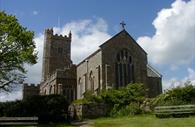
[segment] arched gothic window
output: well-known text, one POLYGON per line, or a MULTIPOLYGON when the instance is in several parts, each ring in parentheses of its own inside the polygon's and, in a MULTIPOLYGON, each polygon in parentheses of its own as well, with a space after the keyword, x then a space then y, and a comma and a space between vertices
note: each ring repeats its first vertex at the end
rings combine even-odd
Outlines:
POLYGON ((94 79, 93 72, 91 70, 89 78, 90 84, 90 90, 93 91, 94 91, 94 79))
POLYGON ((44 95, 48 94, 47 93, 46 88, 44 91, 44 95))
POLYGON ((51 85, 49 89, 49 94, 53 94, 53 87, 51 85))
POLYGON ((80 78, 79 77, 78 84, 78 90, 80 94, 80 97, 82 97, 83 91, 82 79, 80 78))
POLYGON ((119 87, 125 86, 129 83, 134 82, 134 66, 132 60, 132 58, 128 50, 125 49, 121 50, 121 51, 117 53, 116 57, 115 70, 116 81, 116 85, 117 89, 119 87))

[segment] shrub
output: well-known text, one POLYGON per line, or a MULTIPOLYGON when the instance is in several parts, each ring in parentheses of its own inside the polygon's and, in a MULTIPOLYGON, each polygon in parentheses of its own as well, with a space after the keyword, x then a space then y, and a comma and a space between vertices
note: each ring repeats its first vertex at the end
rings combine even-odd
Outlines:
POLYGON ((136 84, 130 84, 125 87, 121 88, 116 90, 117 89, 110 89, 106 91, 104 91, 98 96, 102 101, 110 106, 111 110, 110 115, 114 117, 119 116, 126 116, 139 114, 143 111, 140 109, 140 105, 143 101, 145 97, 145 90, 142 84, 134 83, 136 84))
POLYGON ((73 101, 72 103, 75 104, 88 104, 94 102, 98 103, 102 103, 103 101, 104 100, 100 97, 102 96, 98 96, 94 95, 95 94, 91 91, 87 90, 84 94, 84 98, 82 99, 78 99, 73 101))
POLYGON ((116 89, 112 89, 107 91, 105 91, 100 95, 104 102, 111 105, 118 104, 122 107, 123 106, 127 105, 133 102, 140 103, 142 103, 145 97, 145 90, 143 86, 143 84, 139 84, 137 83, 135 84, 130 84, 126 86, 128 87, 121 88, 117 90, 116 89))
POLYGON ((49 95, 47 96, 34 96, 29 99, 25 101, 24 102, 26 110, 26 111, 25 115, 28 116, 34 116, 34 115, 39 117, 40 121, 46 122, 49 121, 58 121, 65 120, 68 108, 69 103, 68 102, 66 98, 66 97, 59 95, 49 95))
POLYGON ((169 90, 155 98, 153 101, 153 106, 164 105, 176 105, 191 104, 195 104, 195 88, 190 82, 186 82, 183 87, 179 86, 170 90, 169 90))
POLYGON ((17 101, 13 102, 4 102, 0 103, 0 108, 1 106, 0 111, 1 112, 0 114, 1 118, 3 116, 14 116, 12 117, 17 116, 22 116, 23 111, 22 107, 23 109, 23 103, 22 105, 21 101, 17 101))
POLYGON ((72 103, 75 104, 88 104, 90 102, 88 101, 87 100, 83 98, 84 99, 78 99, 73 101, 72 103))
POLYGON ((114 117, 119 116, 125 116, 134 115, 142 113, 140 106, 143 102, 145 97, 145 90, 143 84, 136 83, 134 84, 130 84, 125 87, 124 87, 117 89, 110 89, 103 91, 98 95, 94 95, 92 91, 86 91, 84 94, 84 98, 79 100, 74 101, 73 103, 78 104, 85 104, 93 102, 100 103, 104 102, 103 103, 107 104, 110 109, 108 114, 109 114, 114 117))
POLYGON ((130 104, 123 107, 121 107, 117 104, 115 104, 110 114, 110 116, 114 117, 129 116, 133 116, 139 114, 143 113, 142 112, 142 111, 139 104, 134 102, 132 103, 130 103, 130 104))
POLYGON ((38 116, 40 122, 55 122, 59 121, 64 120, 66 119, 66 115, 68 110, 68 105, 69 105, 67 100, 64 96, 58 95, 49 95, 47 96, 33 96, 23 101, 8 102, 2 103, 0 105, 0 112, 2 113, 1 116, 13 117, 17 117, 21 116, 25 117, 30 116, 38 116))
POLYGON ((88 102, 99 102, 97 103, 102 102, 103 102, 102 97, 100 96, 93 95, 95 94, 93 92, 88 90, 88 92, 87 90, 84 94, 84 100, 86 100, 88 102))

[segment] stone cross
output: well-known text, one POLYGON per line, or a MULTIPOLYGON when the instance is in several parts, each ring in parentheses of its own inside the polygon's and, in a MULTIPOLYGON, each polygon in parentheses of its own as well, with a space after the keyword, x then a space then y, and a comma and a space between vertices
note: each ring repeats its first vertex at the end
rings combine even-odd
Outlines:
POLYGON ((124 21, 123 21, 119 24, 121 25, 123 30, 125 29, 125 25, 126 25, 124 21))

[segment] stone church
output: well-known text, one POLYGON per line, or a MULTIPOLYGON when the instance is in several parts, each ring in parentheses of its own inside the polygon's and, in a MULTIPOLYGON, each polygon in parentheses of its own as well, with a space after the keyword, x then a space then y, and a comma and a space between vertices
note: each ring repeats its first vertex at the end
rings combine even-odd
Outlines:
MULTIPOLYGON (((37 88, 41 95, 56 94, 61 94, 66 95, 69 101, 83 98, 83 94, 88 90, 93 91, 96 95, 103 89, 118 88, 123 87, 130 83, 143 83, 148 90, 148 96, 153 97, 159 95, 162 91, 162 87, 161 80, 162 76, 152 67, 148 63, 147 54, 130 35, 125 29, 124 29, 114 36, 99 46, 99 49, 80 62, 78 65, 73 64, 71 57, 71 40, 72 36, 70 32, 68 36, 54 35, 52 29, 45 29, 44 48, 43 57, 42 76, 42 80, 40 84, 37 88)), ((24 92, 29 87, 25 86, 24 92)), ((23 95, 24 97, 27 95, 23 95)))

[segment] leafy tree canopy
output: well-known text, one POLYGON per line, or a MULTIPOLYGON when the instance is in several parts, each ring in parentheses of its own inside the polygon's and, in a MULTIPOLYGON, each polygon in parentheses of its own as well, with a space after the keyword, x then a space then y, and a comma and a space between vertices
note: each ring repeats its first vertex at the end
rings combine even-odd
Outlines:
POLYGON ((0 90, 4 90, 8 91, 12 85, 13 84, 18 84, 22 82, 24 78, 24 73, 26 73, 24 66, 25 63, 30 64, 35 64, 37 61, 37 52, 35 52, 35 44, 33 41, 34 33, 21 25, 19 23, 16 17, 11 15, 9 15, 2 11, 0 11, 0 90))

